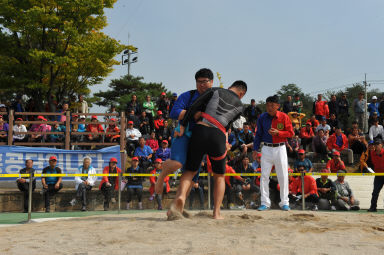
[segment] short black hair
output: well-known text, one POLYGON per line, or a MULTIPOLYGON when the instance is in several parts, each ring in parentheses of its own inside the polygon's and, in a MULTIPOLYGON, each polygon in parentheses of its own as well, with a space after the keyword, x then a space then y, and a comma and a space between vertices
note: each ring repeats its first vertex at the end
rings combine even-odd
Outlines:
POLYGON ((199 70, 198 70, 195 75, 195 80, 197 80, 199 78, 208 78, 209 80, 213 80, 214 78, 213 72, 209 69, 207 68, 203 68, 199 70))
POLYGON ((251 124, 249 122, 245 122, 244 121, 243 126, 245 125, 249 126, 251 124))
POLYGON ((26 164, 28 161, 32 161, 33 163, 33 160, 31 159, 26 159, 25 162, 26 164))
POLYGON ((353 120, 352 125, 354 124, 358 124, 358 122, 356 121, 354 121, 353 120))
POLYGON ((229 88, 236 88, 242 90, 246 93, 247 91, 247 85, 244 81, 238 80, 234 82, 229 88))
POLYGON ((335 129, 341 129, 341 126, 335 126, 335 129))
POLYGON ((255 99, 251 99, 251 102, 255 102, 255 99))
POLYGON ((277 95, 275 95, 267 97, 266 102, 267 103, 279 103, 279 99, 277 95))

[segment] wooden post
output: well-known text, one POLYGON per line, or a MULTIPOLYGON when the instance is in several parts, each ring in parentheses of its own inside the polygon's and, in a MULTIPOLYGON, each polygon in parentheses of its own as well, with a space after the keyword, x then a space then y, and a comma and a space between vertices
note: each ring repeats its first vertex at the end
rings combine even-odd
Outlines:
POLYGON ((13 132, 14 114, 14 110, 10 110, 9 114, 9 118, 7 119, 9 119, 8 123, 9 127, 7 128, 9 128, 8 133, 8 144, 10 147, 13 143, 13 132))
POLYGON ((69 111, 66 111, 66 119, 65 126, 66 124, 65 137, 65 149, 68 150, 70 149, 70 126, 71 116, 69 111))

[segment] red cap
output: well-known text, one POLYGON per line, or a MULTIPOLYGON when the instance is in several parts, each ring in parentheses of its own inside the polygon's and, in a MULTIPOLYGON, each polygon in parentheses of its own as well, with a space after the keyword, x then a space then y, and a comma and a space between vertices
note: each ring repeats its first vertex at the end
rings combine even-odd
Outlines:
POLYGON ((162 92, 161 95, 166 95, 166 93, 164 92, 162 92))
POLYGON ((38 116, 37 119, 45 120, 43 119, 46 119, 42 116, 38 116))
POLYGON ((51 156, 49 159, 49 161, 53 160, 57 161, 57 157, 55 156, 51 156))
POLYGON ((158 158, 155 160, 155 163, 162 163, 162 159, 158 158))
POLYGON ((20 118, 17 118, 16 121, 22 121, 24 119, 20 118))
POLYGON ((128 124, 133 124, 133 121, 128 121, 128 124))
POLYGON ((111 118, 110 121, 114 121, 115 123, 116 119, 115 118, 111 118))
POLYGON ((168 144, 168 141, 167 140, 163 140, 162 143, 164 143, 168 144))
POLYGON ((73 117, 80 117, 77 115, 73 115, 73 117))
POLYGON ((262 155, 262 153, 257 153, 257 157, 261 157, 262 155))
POLYGON ((160 111, 157 111, 157 113, 158 115, 162 115, 162 111, 158 110, 160 111))
POLYGON ((305 154, 305 150, 303 149, 301 149, 297 151, 299 152, 297 153, 301 154, 305 154))
POLYGON ((113 162, 117 163, 118 162, 116 158, 112 157, 112 159, 111 157, 109 162, 113 162))
POLYGON ((332 154, 335 156, 336 154, 336 156, 340 156, 340 153, 338 151, 334 151, 332 154))
POLYGON ((97 119, 97 117, 98 116, 94 115, 90 118, 93 119, 97 119))
POLYGON ((327 169, 323 169, 319 172, 324 173, 330 173, 330 170, 327 169))
POLYGON ((132 161, 139 161, 138 157, 134 157, 133 156, 132 161))

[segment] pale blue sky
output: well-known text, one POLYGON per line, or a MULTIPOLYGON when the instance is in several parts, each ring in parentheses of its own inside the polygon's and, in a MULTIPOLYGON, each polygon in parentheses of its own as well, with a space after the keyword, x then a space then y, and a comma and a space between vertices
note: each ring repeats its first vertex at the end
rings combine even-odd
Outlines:
MULTIPOLYGON (((104 32, 126 44, 128 31, 130 35, 130 43, 139 48, 139 62, 132 65, 131 74, 143 76, 146 81, 161 82, 172 91, 179 93, 195 87, 194 74, 201 67, 209 67, 215 72, 221 72, 224 85, 229 86, 234 80, 241 79, 248 83, 249 89, 243 101, 248 103, 251 98, 262 100, 273 94, 284 84, 295 83, 307 93, 341 86, 364 80, 364 73, 368 73, 368 80, 384 80, 384 0, 324 0, 320 1, 302 0, 237 1, 223 0, 118 0, 113 9, 106 10, 108 25, 104 32)), ((105 90, 110 80, 127 74, 126 66, 115 66, 115 70, 102 85, 95 86, 92 91, 105 90)), ((384 89, 384 84, 377 84, 372 87, 384 89)), ((122 59, 120 54, 116 59, 122 59)))

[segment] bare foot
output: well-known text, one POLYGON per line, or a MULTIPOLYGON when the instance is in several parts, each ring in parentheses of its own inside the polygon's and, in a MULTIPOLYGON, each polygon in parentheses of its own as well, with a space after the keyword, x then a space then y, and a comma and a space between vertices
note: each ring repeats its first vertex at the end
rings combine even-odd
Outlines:
POLYGON ((217 215, 213 215, 213 219, 218 220, 224 220, 224 217, 219 214, 217 215))
POLYGON ((183 219, 183 215, 182 208, 180 211, 180 200, 179 202, 176 198, 172 204, 171 204, 170 208, 167 212, 167 220, 169 221, 183 219))

